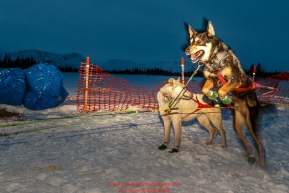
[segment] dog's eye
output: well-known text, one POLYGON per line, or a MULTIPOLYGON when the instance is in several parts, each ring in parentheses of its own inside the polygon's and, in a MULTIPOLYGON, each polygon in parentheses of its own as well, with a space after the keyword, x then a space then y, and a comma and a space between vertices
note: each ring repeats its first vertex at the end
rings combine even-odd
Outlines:
POLYGON ((197 45, 201 45, 202 43, 201 39, 200 41, 199 39, 196 43, 197 45))

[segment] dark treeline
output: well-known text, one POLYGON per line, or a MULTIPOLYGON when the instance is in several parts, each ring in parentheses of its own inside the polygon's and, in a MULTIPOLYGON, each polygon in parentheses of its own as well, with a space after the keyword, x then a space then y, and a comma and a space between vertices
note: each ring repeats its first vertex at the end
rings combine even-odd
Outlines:
MULTIPOLYGON (((180 75, 180 72, 177 72, 168 70, 164 70, 160 68, 150 68, 146 69, 135 68, 131 69, 121 70, 116 70, 106 71, 112 74, 123 74, 140 75, 155 75, 172 76, 176 76, 180 75)), ((186 71, 185 76, 191 76, 191 73, 186 71)), ((199 73, 195 76, 202 76, 202 72, 197 72, 199 73)))
MULTIPOLYGON (((153 75, 174 76, 178 76, 182 73, 179 71, 180 72, 168 70, 164 70, 160 68, 152 68, 144 69, 138 68, 134 68, 132 69, 121 70, 117 70, 105 71, 114 74, 120 74, 141 75, 153 75)), ((6 54, 0 62, 0 68, 18 68, 25 69, 39 63, 39 62, 34 59, 33 56, 28 57, 20 56, 13 60, 10 56, 9 54, 6 54)), ((268 77, 268 76, 280 73, 279 71, 271 72, 265 70, 259 62, 256 67, 256 76, 261 77, 268 77)), ((77 69, 70 67, 57 67, 63 72, 78 72, 78 69, 77 69)), ((249 69, 245 69, 246 74, 250 76, 253 74, 254 65, 253 63, 249 69)), ((194 76, 199 77, 203 77, 203 75, 202 71, 198 71, 196 75, 194 76)), ((193 71, 189 72, 185 72, 185 76, 188 77, 192 75, 193 71)))
POLYGON ((25 56, 20 57, 18 54, 18 57, 14 60, 12 60, 9 54, 5 54, 5 55, 1 61, 0 59, 0 68, 18 68, 25 69, 30 67, 38 63, 40 63, 39 62, 35 60, 32 56, 28 57, 23 57, 25 56))
MULTIPOLYGON (((112 74, 122 74, 149 75, 155 75, 174 76, 179 76, 181 72, 175 72, 167 70, 163 70, 159 68, 147 69, 143 69, 136 68, 132 69, 120 70, 116 70, 106 71, 112 74)), ((265 70, 259 62, 258 65, 256 67, 256 76, 261 77, 266 77, 277 74, 281 73, 280 71, 270 72, 265 70)), ((244 69, 245 73, 249 76, 252 76, 254 68, 254 64, 253 63, 249 69, 244 69)), ((203 74, 201 70, 197 72, 196 77, 203 77, 203 74)), ((193 71, 189 71, 191 72, 185 72, 185 76, 188 77, 190 77, 193 73, 193 71)))
MULTIPOLYGON (((36 61, 33 56, 26 57, 22 56, 20 58, 19 54, 18 57, 16 59, 12 60, 9 54, 5 54, 5 55, 1 61, 0 59, 0 68, 17 68, 26 69, 36 64, 39 64, 39 61, 36 61)), ((73 68, 69 67, 57 67, 63 72, 78 72, 78 69, 73 68)))
MULTIPOLYGON (((281 73, 281 71, 277 71, 277 70, 274 72, 270 72, 264 69, 260 63, 258 63, 256 67, 256 76, 261 77, 266 77, 277 74, 281 73)), ((254 68, 254 64, 252 64, 250 68, 246 70, 245 68, 245 70, 246 74, 250 76, 253 74, 254 68)))
POLYGON ((61 72, 78 72, 78 69, 70 67, 58 67, 61 72))

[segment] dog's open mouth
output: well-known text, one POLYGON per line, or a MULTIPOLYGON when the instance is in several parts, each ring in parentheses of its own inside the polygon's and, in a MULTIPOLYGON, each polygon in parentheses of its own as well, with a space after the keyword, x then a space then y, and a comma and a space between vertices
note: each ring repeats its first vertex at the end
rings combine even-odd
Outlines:
POLYGON ((194 62, 195 62, 199 61, 202 56, 204 55, 204 51, 203 50, 199 50, 201 51, 198 51, 195 53, 191 55, 190 59, 194 62))

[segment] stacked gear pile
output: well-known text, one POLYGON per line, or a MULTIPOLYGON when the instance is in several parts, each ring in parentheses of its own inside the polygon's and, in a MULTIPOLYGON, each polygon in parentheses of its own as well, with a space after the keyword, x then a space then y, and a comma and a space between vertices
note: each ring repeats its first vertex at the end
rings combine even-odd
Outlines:
POLYGON ((22 104, 22 103, 26 88, 25 75, 21 68, 11 68, 9 69, 4 69, 0 71, 0 103, 18 106, 22 104))
POLYGON ((62 74, 58 68, 52 65, 41 64, 37 64, 25 70, 24 71, 18 68, 5 69, 0 72, 0 103, 14 105, 20 105, 23 103, 25 107, 34 110, 41 110, 49 108, 53 108, 57 106, 64 101, 67 96, 68 96, 68 92, 63 88, 63 78, 62 74))
POLYGON ((31 67, 25 70, 26 80, 28 89, 26 92, 24 99, 24 106, 30 109, 36 110, 40 110, 49 108, 53 108, 57 106, 64 101, 67 96, 68 96, 68 92, 63 88, 63 76, 59 69, 53 65, 39 64, 31 67))

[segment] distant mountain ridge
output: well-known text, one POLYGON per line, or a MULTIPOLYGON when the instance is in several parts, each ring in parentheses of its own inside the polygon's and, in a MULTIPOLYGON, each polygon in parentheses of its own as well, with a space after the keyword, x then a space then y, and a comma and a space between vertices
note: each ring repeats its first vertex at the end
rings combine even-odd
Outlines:
MULTIPOLYGON (((85 62, 87 58, 78 53, 60 54, 49 52, 31 49, 29 50, 24 50, 16 52, 0 52, 0 59, 2 59, 6 54, 10 54, 11 59, 15 60, 18 56, 21 57, 28 57, 32 56, 37 62, 41 63, 45 63, 52 64, 58 67, 62 67, 64 68, 69 67, 75 69, 79 69, 80 62, 85 62)), ((180 61, 160 61, 152 62, 145 64, 138 64, 130 60, 111 59, 101 64, 96 63, 92 61, 90 62, 98 66, 106 71, 119 70, 133 69, 137 68, 142 69, 152 69, 157 68, 174 72, 181 72, 180 61)), ((195 70, 192 68, 197 66, 190 64, 185 67, 185 72, 195 70)))

